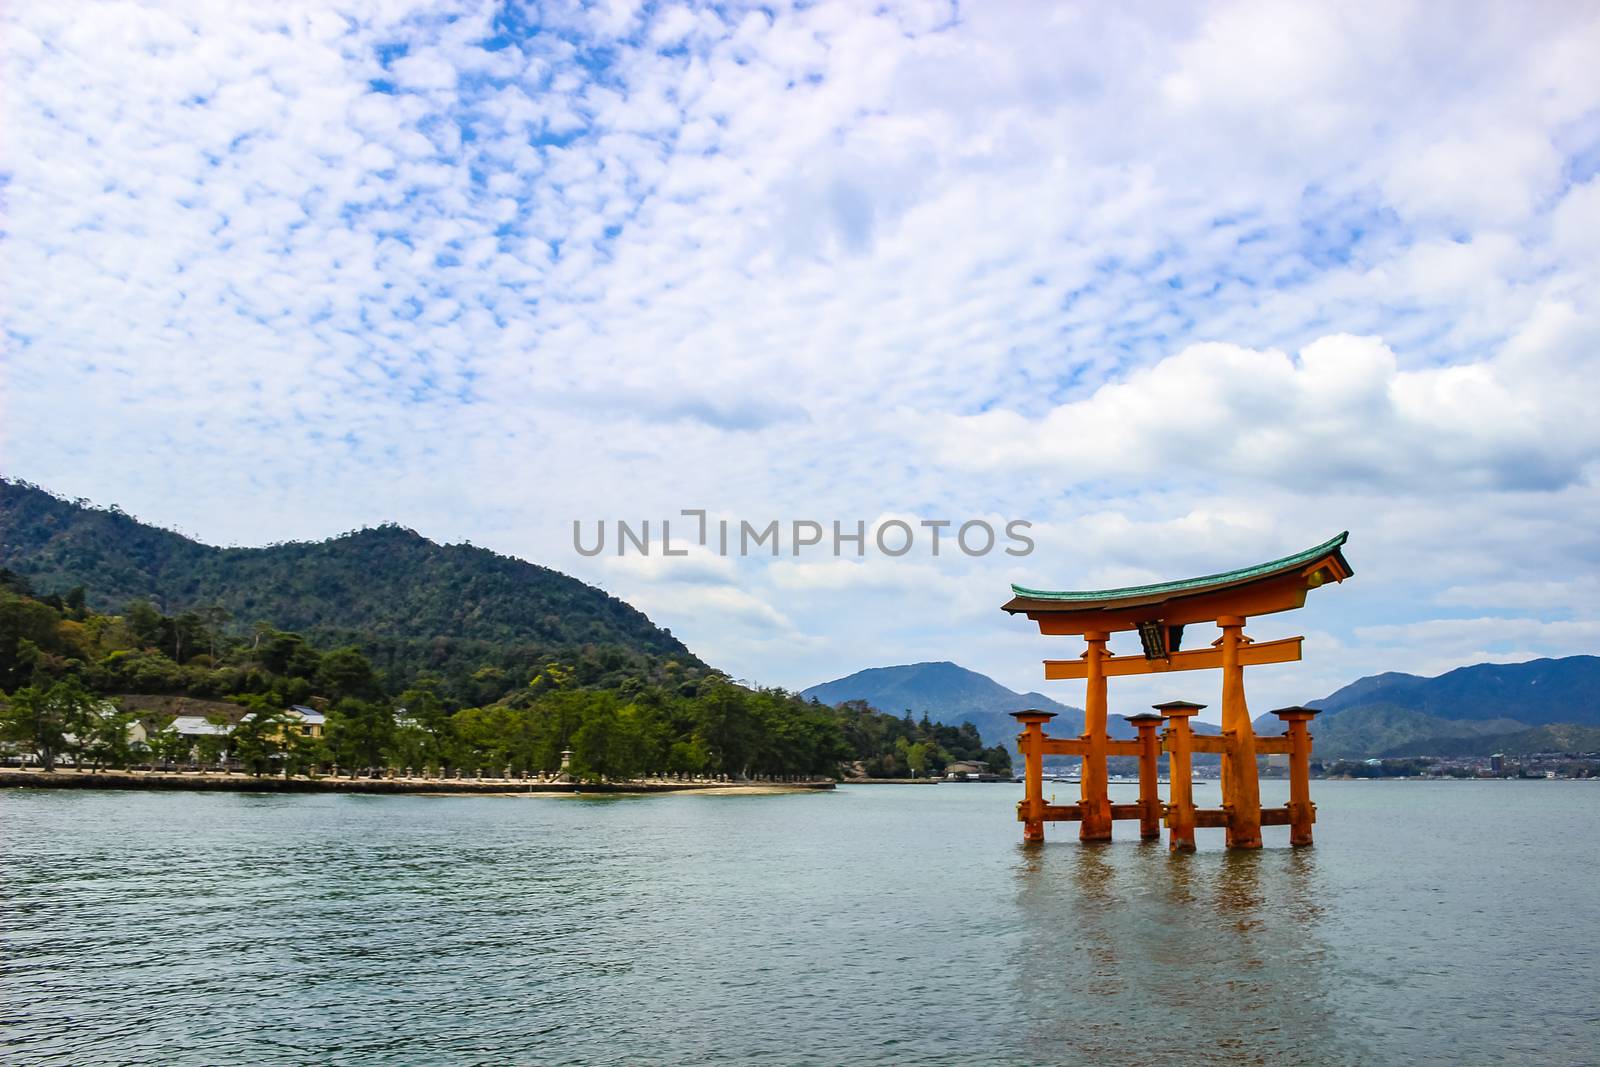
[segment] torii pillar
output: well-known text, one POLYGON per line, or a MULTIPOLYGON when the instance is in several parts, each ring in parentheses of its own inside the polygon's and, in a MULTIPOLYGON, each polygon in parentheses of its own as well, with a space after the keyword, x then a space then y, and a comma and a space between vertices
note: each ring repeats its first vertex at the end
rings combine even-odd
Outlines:
POLYGON ((1017 739, 1019 750, 1025 760, 1025 796, 1019 814, 1024 824, 1024 841, 1032 843, 1044 842, 1044 808, 1042 768, 1044 733, 1043 728, 1057 713, 1032 710, 1012 714, 1025 727, 1017 739))
POLYGON ((1192 852, 1196 849, 1194 832, 1196 823, 1192 776, 1192 734, 1189 720, 1206 706, 1186 701, 1170 701, 1153 706, 1167 722, 1163 743, 1169 755, 1169 802, 1166 808, 1166 818, 1169 831, 1169 849, 1174 852, 1192 852))
POLYGON ((1222 731, 1233 742, 1222 755, 1222 781, 1223 803, 1230 816, 1226 830, 1226 847, 1233 849, 1259 849, 1261 845, 1261 810, 1256 758, 1256 742, 1244 690, 1244 674, 1240 656, 1241 647, 1250 640, 1243 635, 1244 617, 1236 615, 1220 615, 1216 621, 1222 632, 1220 643, 1222 654, 1222 731))
POLYGON ((1087 744, 1080 779, 1081 814, 1080 833, 1081 842, 1112 840, 1112 823, 1108 785, 1108 728, 1107 685, 1103 667, 1109 633, 1090 630, 1083 635, 1087 645, 1084 656, 1086 673, 1085 728, 1083 738, 1087 744))
POLYGON ((1140 837, 1145 840, 1159 840, 1162 812, 1158 781, 1161 741, 1157 734, 1157 728, 1162 722, 1162 716, 1151 712, 1123 717, 1136 728, 1139 764, 1139 785, 1140 837))
POLYGON ((1291 832, 1290 842, 1293 847, 1310 846, 1313 842, 1311 825, 1315 822, 1315 808, 1310 799, 1309 784, 1309 761, 1312 739, 1307 726, 1320 710, 1296 706, 1274 710, 1273 714, 1285 722, 1289 741, 1290 785, 1289 815, 1291 832))

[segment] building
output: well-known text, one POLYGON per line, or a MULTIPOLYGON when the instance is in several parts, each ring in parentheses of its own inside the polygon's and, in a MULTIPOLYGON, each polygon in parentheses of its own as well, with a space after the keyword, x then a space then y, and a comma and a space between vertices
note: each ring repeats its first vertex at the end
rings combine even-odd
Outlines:
POLYGON ((201 737, 216 736, 228 736, 234 728, 228 724, 217 724, 210 721, 205 717, 194 715, 179 715, 174 718, 169 727, 180 736, 197 742, 201 737))
POLYGON ((1006 780, 1001 776, 991 773, 986 764, 980 761, 965 760, 953 762, 945 766, 944 779, 950 781, 999 781, 1006 780))
POLYGON ((306 735, 315 738, 324 736, 326 721, 326 716, 315 709, 304 705, 295 705, 287 709, 287 715, 298 722, 300 730, 306 735))

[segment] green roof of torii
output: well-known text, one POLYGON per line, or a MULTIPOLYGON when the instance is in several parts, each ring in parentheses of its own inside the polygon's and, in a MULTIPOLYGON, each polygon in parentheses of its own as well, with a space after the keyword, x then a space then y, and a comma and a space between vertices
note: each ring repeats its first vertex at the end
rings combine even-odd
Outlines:
POLYGON ((1156 584, 1095 591, 1056 591, 1032 589, 1013 584, 1011 588, 1016 596, 1025 599, 1067 603, 1133 600, 1164 597, 1221 585, 1230 585, 1304 565, 1340 550, 1348 538, 1348 531, 1314 547, 1277 560, 1223 573, 1156 584))

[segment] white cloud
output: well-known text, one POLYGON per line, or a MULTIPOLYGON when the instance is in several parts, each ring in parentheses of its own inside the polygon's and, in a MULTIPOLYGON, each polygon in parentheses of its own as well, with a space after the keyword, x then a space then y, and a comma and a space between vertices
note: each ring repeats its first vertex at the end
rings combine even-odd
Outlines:
POLYGON ((1548 372, 1531 376, 1519 358, 1402 370, 1394 353, 1379 338, 1321 337, 1295 356, 1219 343, 1196 345, 1033 419, 1008 410, 939 419, 927 427, 927 438, 949 463, 982 469, 1049 468, 1078 485, 1113 476, 1154 483, 1267 481, 1283 485, 1389 487, 1415 493, 1450 493, 1473 489, 1556 488, 1582 478, 1586 465, 1600 457, 1600 430, 1588 415, 1573 352, 1535 355, 1548 372))

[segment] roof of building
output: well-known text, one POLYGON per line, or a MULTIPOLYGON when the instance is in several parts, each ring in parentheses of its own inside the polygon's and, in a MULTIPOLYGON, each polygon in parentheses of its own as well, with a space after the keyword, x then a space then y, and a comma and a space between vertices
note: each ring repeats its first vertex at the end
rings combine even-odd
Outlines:
POLYGON ((315 709, 304 705, 292 705, 287 711, 309 724, 319 725, 326 723, 326 716, 315 709))
POLYGON ((194 736, 205 736, 226 735, 232 732, 232 727, 227 725, 219 725, 212 723, 202 716, 180 715, 174 718, 170 726, 174 731, 181 735, 194 736))
MULTIPOLYGON (((1122 617, 1113 628, 1127 629, 1139 620, 1163 618, 1164 614, 1160 609, 1175 601, 1191 601, 1203 596, 1218 599, 1212 595, 1264 586, 1278 579, 1292 582, 1301 592, 1326 580, 1340 581, 1354 573, 1341 552, 1349 535, 1346 531, 1316 546, 1272 561, 1211 575, 1152 584, 1100 590, 1068 591, 1045 590, 1013 585, 1013 598, 1002 607, 1006 612, 1039 615, 1111 613, 1122 617), (1308 568, 1314 570, 1301 582, 1299 575, 1308 568)), ((1300 605, 1291 598, 1261 610, 1279 610, 1300 605)), ((1183 622, 1168 615, 1169 621, 1183 622)))

